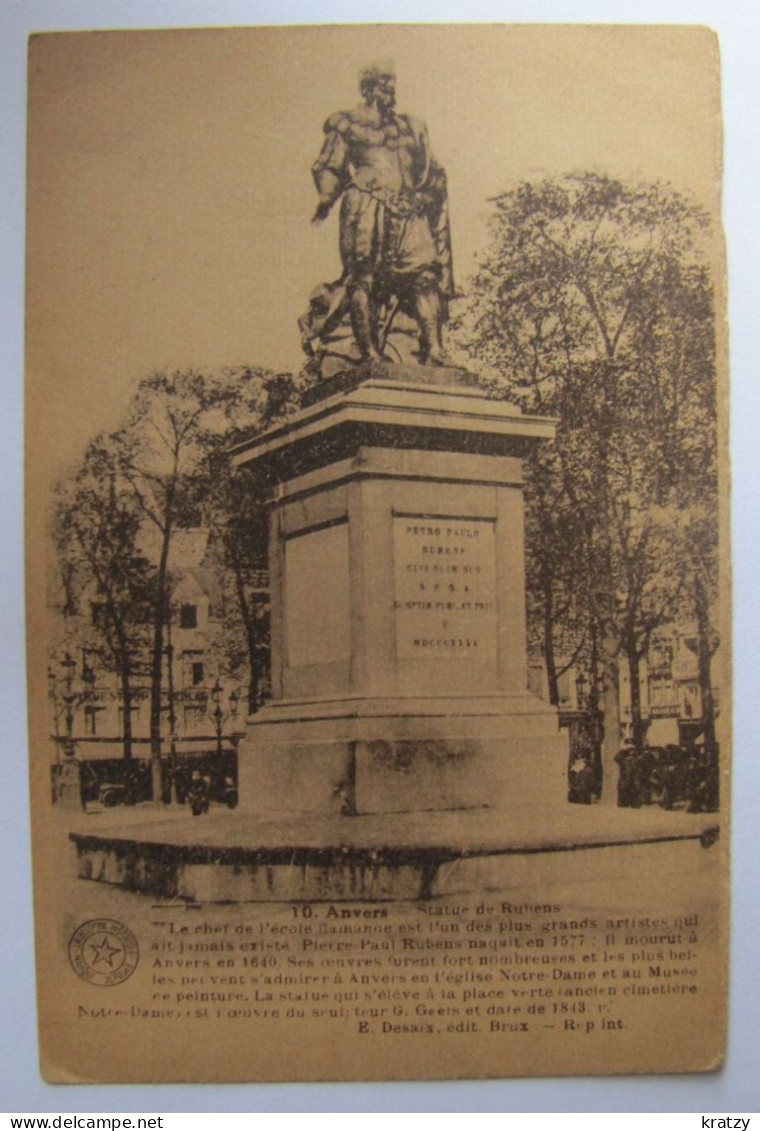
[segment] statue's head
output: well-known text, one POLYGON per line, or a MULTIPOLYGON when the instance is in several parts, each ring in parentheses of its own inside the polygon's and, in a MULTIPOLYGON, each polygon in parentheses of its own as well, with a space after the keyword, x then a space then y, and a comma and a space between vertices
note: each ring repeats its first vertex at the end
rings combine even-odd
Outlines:
POLYGON ((395 105, 395 93, 396 75, 394 65, 388 61, 384 61, 367 65, 359 73, 359 85, 362 96, 369 105, 373 103, 383 110, 392 110, 395 105))

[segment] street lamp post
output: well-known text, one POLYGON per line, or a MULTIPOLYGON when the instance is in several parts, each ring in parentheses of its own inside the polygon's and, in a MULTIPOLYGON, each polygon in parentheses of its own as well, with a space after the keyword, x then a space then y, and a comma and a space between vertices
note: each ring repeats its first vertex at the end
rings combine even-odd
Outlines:
POLYGON ((83 806, 80 767, 75 758, 76 744, 73 736, 75 710, 85 699, 85 694, 74 692, 74 678, 77 664, 67 650, 59 664, 64 673, 58 674, 51 666, 48 670, 48 683, 54 711, 54 727, 56 746, 56 772, 54 788, 54 800, 64 808, 79 809, 83 806), (63 715, 63 734, 59 724, 63 715), (59 755, 63 750, 63 760, 59 755))
POLYGON ((222 738, 224 725, 227 720, 237 715, 239 703, 239 694, 236 689, 230 693, 228 701, 228 711, 224 711, 222 705, 222 698, 223 690, 218 677, 211 691, 214 708, 212 715, 216 731, 217 755, 222 756, 222 738))

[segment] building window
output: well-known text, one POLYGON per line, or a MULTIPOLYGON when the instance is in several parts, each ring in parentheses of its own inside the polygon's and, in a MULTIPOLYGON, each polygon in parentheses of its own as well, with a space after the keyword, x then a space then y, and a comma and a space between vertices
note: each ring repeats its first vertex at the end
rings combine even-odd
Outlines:
POLYGON ((197 628, 197 605, 183 604, 180 608, 180 628, 185 629, 193 629, 197 628))
POLYGON ((185 728, 189 730, 194 730, 202 725, 206 716, 206 712, 205 705, 194 704, 184 707, 184 720, 185 728))
POLYGON ((649 704, 652 717, 669 717, 677 714, 677 690, 672 678, 650 677, 649 682, 649 704))
POLYGON ((85 734, 89 736, 95 736, 97 732, 97 708, 89 706, 85 708, 84 714, 85 734))
POLYGON ((201 662, 193 662, 191 666, 191 674, 192 686, 196 687, 204 685, 204 664, 201 662))
POLYGON ((648 666, 650 676, 666 680, 672 679, 673 673, 673 645, 670 641, 659 639, 654 642, 649 657, 648 666))

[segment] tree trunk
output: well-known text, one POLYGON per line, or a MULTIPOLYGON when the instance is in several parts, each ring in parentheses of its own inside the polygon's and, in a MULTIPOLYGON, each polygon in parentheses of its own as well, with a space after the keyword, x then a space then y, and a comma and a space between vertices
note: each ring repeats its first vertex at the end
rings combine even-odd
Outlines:
POLYGON ((598 800, 602 796, 604 781, 604 767, 602 750, 604 731, 603 714, 600 708, 601 694, 599 672, 599 650, 598 627, 596 619, 592 614, 589 623, 590 649, 589 678, 589 690, 587 704, 587 728, 592 751, 592 762, 594 774, 594 792, 598 800))
POLYGON ((634 642, 628 641, 625 647, 630 689, 631 730, 634 747, 638 754, 642 752, 647 728, 642 717, 641 702, 640 673, 640 658, 634 642))
POLYGON ((242 570, 236 557, 230 553, 230 561, 235 578, 236 592, 245 631, 249 671, 248 694, 248 711, 250 715, 256 711, 258 704, 258 690, 259 682, 258 661, 256 648, 257 640, 257 632, 255 620, 255 609, 251 607, 246 595, 242 570))
POLYGON ((620 748, 621 742, 618 651, 617 641, 612 633, 606 632, 601 647, 604 678, 603 711, 602 773, 603 779, 602 800, 607 803, 616 803, 617 793, 617 767, 614 759, 620 748))
POLYGON ((710 749, 714 749, 716 744, 714 699, 711 678, 711 653, 709 603, 705 586, 698 574, 695 579, 694 597, 698 634, 698 677, 702 708, 702 714, 705 742, 710 749))
POLYGON ((132 708, 132 694, 129 655, 127 654, 121 659, 120 672, 121 695, 123 704, 123 755, 125 762, 131 762, 133 757, 132 708))
POLYGON ((164 621, 167 615, 167 583, 168 559, 171 535, 171 504, 168 499, 157 579, 157 587, 153 623, 153 635, 151 655, 150 741, 151 777, 153 803, 158 806, 162 803, 161 741, 161 712, 163 660, 163 635, 164 621))
POLYGON ((555 707, 559 705, 559 693, 554 646, 553 596, 551 578, 545 578, 543 584, 543 628, 544 656, 547 679, 548 696, 550 704, 555 707))
POLYGON ((705 807, 711 811, 718 810, 720 789, 719 756, 715 730, 715 708, 711 677, 711 659, 712 653, 710 624, 709 601, 707 589, 699 573, 695 576, 694 597, 698 635, 698 679, 700 690, 706 763, 705 769, 706 779, 705 807))

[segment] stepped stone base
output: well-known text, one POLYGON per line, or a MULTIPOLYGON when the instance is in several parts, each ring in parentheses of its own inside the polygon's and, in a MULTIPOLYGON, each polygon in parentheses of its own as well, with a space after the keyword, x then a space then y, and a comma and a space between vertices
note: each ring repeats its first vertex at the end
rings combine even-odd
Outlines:
POLYGON ((710 847, 719 836, 714 815, 611 810, 567 805, 551 834, 537 834, 527 814, 439 813, 374 817, 305 818, 257 822, 242 814, 219 811, 198 819, 178 813, 170 820, 158 814, 115 833, 95 817, 91 828, 73 832, 79 877, 147 894, 158 901, 216 902, 379 901, 427 900, 439 896, 489 890, 506 890, 525 881, 528 870, 538 886, 557 872, 556 853, 564 853, 563 870, 568 876, 584 868, 588 850, 599 850, 600 870, 617 870, 620 853, 629 850, 656 852, 661 843, 681 842, 687 868, 695 863, 694 852, 710 847))
POLYGON ((449 715, 442 700, 338 702, 332 705, 278 704, 265 709, 249 721, 247 735, 240 749, 240 802, 244 811, 259 815, 298 812, 331 815, 540 806, 542 813, 566 803, 567 734, 558 730, 556 714, 528 695, 519 697, 471 697, 448 701, 449 715))

